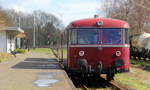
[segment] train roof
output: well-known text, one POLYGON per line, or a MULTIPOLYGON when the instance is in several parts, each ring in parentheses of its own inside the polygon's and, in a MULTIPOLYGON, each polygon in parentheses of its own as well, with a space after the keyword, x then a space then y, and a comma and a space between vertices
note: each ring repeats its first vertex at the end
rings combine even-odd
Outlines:
POLYGON ((89 27, 94 28, 92 27, 100 28, 98 27, 103 28, 129 28, 129 24, 127 22, 120 20, 108 18, 89 18, 91 19, 86 19, 78 20, 71 22, 68 27, 71 28, 85 28, 89 27))

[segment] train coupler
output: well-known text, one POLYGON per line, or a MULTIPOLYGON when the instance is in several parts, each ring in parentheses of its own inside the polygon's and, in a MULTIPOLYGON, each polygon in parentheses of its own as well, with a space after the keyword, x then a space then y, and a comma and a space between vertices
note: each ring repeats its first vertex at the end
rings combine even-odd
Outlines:
POLYGON ((97 70, 96 68, 97 73, 101 74, 103 68, 101 60, 97 65, 97 70))

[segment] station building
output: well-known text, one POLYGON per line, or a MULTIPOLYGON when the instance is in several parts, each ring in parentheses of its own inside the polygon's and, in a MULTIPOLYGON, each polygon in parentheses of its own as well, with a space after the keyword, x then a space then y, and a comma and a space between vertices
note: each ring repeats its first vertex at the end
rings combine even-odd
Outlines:
POLYGON ((0 28, 0 52, 10 53, 10 52, 15 50, 17 48, 15 47, 20 47, 20 42, 21 44, 20 38, 24 37, 24 30, 20 29, 22 28, 16 27, 7 27, 5 28, 0 28))

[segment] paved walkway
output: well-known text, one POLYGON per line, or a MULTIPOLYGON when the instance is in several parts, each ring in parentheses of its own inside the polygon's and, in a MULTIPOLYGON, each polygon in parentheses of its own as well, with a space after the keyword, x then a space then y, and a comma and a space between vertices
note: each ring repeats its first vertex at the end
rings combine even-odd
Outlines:
POLYGON ((30 52, 24 55, 18 55, 17 58, 11 58, 13 59, 2 63, 0 63, 0 90, 71 90, 75 89, 73 85, 69 79, 68 78, 66 74, 60 67, 57 61, 54 57, 53 55, 44 54, 40 53, 32 53, 30 52))

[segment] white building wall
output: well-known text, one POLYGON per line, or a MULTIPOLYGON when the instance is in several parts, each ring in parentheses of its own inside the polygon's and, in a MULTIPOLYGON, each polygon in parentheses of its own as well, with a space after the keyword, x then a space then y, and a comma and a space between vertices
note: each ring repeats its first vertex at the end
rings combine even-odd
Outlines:
POLYGON ((21 48, 21 38, 17 38, 17 45, 18 47, 16 48, 21 48))
POLYGON ((10 52, 10 50, 11 44, 10 37, 11 36, 7 35, 7 52, 11 53, 10 52))
POLYGON ((14 37, 11 39, 12 41, 11 45, 12 44, 11 50, 14 51, 16 48, 15 37, 14 37))
POLYGON ((7 52, 7 41, 6 32, 2 31, 4 32, 0 32, 0 52, 7 52))
POLYGON ((10 53, 10 51, 14 51, 15 49, 15 37, 13 37, 7 34, 7 52, 10 53))

